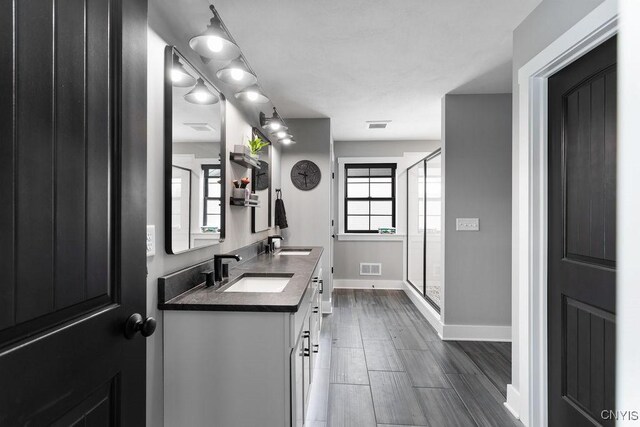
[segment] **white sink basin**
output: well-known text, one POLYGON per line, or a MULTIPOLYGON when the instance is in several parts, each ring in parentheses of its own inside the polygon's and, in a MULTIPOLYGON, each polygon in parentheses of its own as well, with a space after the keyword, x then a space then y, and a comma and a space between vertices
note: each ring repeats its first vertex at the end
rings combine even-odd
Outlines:
POLYGON ((226 292, 252 292, 273 293, 282 292, 290 280, 290 277, 267 277, 245 276, 223 291, 226 292))
POLYGON ((302 249, 300 250, 281 250, 278 255, 295 256, 303 256, 311 254, 311 250, 306 249, 302 249))

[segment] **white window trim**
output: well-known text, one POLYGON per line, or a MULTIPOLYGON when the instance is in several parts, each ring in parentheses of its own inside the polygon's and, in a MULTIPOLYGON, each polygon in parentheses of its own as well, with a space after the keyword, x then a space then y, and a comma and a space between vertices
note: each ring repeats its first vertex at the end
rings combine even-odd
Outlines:
POLYGON ((404 241, 404 230, 399 230, 398 201, 398 168, 396 168, 394 179, 395 191, 396 196, 394 205, 396 222, 396 234, 354 233, 345 233, 344 215, 345 211, 344 201, 346 189, 345 188, 344 172, 345 164, 374 163, 394 163, 397 165, 403 161, 403 157, 342 157, 338 159, 338 167, 336 179, 338 180, 338 216, 337 220, 338 228, 338 241, 404 241))

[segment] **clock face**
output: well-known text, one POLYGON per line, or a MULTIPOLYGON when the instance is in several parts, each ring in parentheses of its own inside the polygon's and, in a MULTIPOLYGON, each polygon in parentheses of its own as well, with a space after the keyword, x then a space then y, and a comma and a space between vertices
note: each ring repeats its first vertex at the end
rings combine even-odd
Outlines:
POLYGON ((292 182, 296 188, 307 191, 315 188, 319 183, 321 179, 321 172, 318 166, 314 162, 307 160, 303 160, 296 163, 291 170, 291 178, 292 182))
POLYGON ((259 191, 266 190, 269 186, 269 163, 261 160, 259 162, 259 169, 254 170, 254 191, 259 191))

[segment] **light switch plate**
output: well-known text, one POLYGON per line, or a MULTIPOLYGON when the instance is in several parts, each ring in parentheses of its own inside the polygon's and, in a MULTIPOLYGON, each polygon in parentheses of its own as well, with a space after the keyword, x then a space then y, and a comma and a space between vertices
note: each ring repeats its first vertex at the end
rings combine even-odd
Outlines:
POLYGON ((155 226, 153 225, 147 225, 146 236, 146 255, 147 257, 154 256, 155 254, 155 226))
POLYGON ((456 218, 456 231, 479 231, 479 218, 456 218))

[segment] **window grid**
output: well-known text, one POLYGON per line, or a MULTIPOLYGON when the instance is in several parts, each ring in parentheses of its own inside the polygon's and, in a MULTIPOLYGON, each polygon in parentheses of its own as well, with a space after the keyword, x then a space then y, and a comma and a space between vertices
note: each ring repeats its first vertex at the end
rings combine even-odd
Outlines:
POLYGON ((376 221, 381 218, 391 218, 391 227, 396 227, 396 191, 395 178, 397 165, 394 163, 380 163, 366 164, 359 163, 355 164, 345 164, 344 170, 345 174, 345 190, 344 211, 345 233, 378 233, 378 227, 372 228, 372 218, 376 221), (371 197, 372 184, 390 184, 391 188, 391 197, 371 197), (372 202, 391 202, 391 214, 372 214, 372 202), (350 197, 349 186, 350 182, 353 185, 367 185, 368 191, 367 190, 368 197, 350 197), (349 213, 349 202, 368 202, 368 213, 349 213), (349 218, 367 218, 368 225, 367 229, 355 229, 350 227, 349 222, 349 218), (351 177, 349 171, 355 169, 359 170, 358 174, 354 173, 351 177), (381 174, 380 170, 389 169, 389 172, 381 174), (369 172, 363 174, 364 169, 369 172), (376 169, 376 173, 371 171, 376 169))
MULTIPOLYGON (((208 202, 210 201, 217 202, 221 208, 221 197, 210 196, 209 191, 209 184, 216 184, 220 187, 220 165, 202 165, 204 179, 203 180, 204 187, 203 208, 203 226, 215 226, 216 223, 219 228, 221 221, 221 210, 217 213, 208 213, 208 202), (213 171, 219 171, 216 173, 213 171)), ((217 194, 222 194, 219 190, 217 194)))

